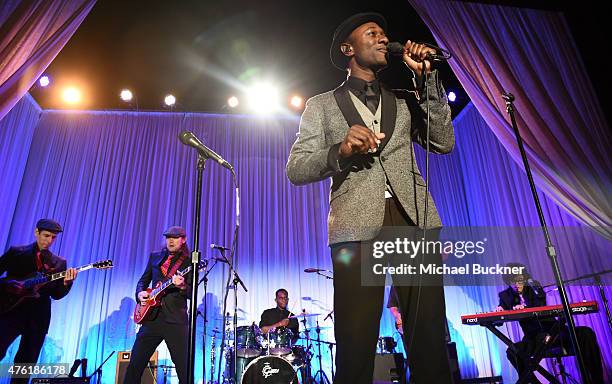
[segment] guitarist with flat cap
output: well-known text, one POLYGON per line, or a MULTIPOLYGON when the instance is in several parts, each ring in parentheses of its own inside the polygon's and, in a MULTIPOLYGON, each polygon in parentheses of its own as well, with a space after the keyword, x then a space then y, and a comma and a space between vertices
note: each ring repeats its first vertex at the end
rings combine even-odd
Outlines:
MULTIPOLYGON (((58 300, 67 295, 77 274, 77 270, 73 268, 67 269, 67 263, 65 259, 56 255, 48 250, 63 230, 59 223, 51 219, 41 219, 37 222, 34 234, 36 241, 30 245, 14 247, 10 247, 0 258, 0 277, 6 272, 6 277, 0 280, 0 294, 5 298, 12 297, 16 298, 30 296, 22 300, 15 301, 15 305, 0 312, 0 361, 4 358, 8 348, 18 336, 22 337, 13 363, 26 363, 35 364, 38 360, 50 323, 51 313, 51 298, 58 300), (45 275, 64 271, 65 275, 62 280, 56 280, 43 285, 37 291, 37 295, 31 296, 31 292, 22 281, 38 273, 45 275)), ((17 379, 13 378, 10 383, 27 382, 29 379, 17 379)))
POLYGON ((166 247, 159 252, 151 253, 145 270, 137 284, 136 297, 138 303, 135 315, 135 320, 142 325, 136 337, 132 350, 130 362, 126 371, 124 384, 137 384, 141 382, 142 375, 151 356, 162 341, 166 341, 180 383, 188 383, 187 352, 188 330, 187 301, 193 276, 189 272, 191 263, 190 253, 186 245, 186 232, 182 227, 172 226, 165 231, 166 247), (150 284, 159 289, 148 289, 150 284), (149 303, 160 300, 160 305, 149 303))

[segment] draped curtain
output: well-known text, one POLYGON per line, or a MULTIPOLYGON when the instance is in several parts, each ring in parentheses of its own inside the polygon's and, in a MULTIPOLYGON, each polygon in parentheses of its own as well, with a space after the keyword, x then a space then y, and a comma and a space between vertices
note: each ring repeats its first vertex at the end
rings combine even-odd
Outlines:
POLYGON ((610 140, 609 129, 565 19, 560 13, 461 1, 433 0, 408 0, 429 28, 440 45, 447 48, 453 56, 449 64, 477 109, 514 160, 523 164, 501 94, 505 91, 513 93, 516 98, 516 119, 525 143, 526 150, 538 187, 558 204, 583 223, 594 228, 608 238, 612 237, 610 197, 610 140))
MULTIPOLYGON (((113 351, 130 350, 137 330, 132 321, 135 285, 144 267, 149 253, 163 246, 162 231, 169 225, 185 225, 191 242, 196 157, 194 151, 178 142, 178 132, 189 129, 236 167, 242 202, 236 264, 249 292, 238 291, 239 326, 259 321, 260 312, 274 305, 274 291, 281 287, 288 288, 292 312, 307 311, 325 314, 332 310, 332 281, 302 271, 309 267, 332 269, 326 244, 327 182, 300 187, 291 186, 285 175, 285 163, 298 126, 298 118, 143 112, 43 111, 34 131, 26 161, 20 152, 7 157, 11 169, 23 168, 21 180, 0 179, 0 192, 14 197, 8 220, 5 245, 31 243, 34 224, 39 217, 54 217, 66 228, 52 249, 67 258, 70 265, 79 265, 102 259, 112 259, 116 267, 107 271, 88 271, 80 274, 69 296, 53 304, 52 322, 40 362, 72 362, 74 358, 88 357, 90 373, 113 351)), ((538 225, 525 177, 472 105, 468 106, 455 120, 458 143, 453 154, 431 157, 430 186, 445 225, 538 225)), ((517 380, 505 357, 505 348, 482 328, 460 325, 460 315, 490 310, 496 306, 496 292, 504 287, 447 287, 447 316, 452 339, 457 343, 463 378, 504 374, 504 381, 517 380)), ((228 171, 209 161, 204 172, 201 242, 204 257, 217 256, 205 245, 212 243, 230 245, 234 222, 234 191, 228 171)), ((581 264, 594 265, 591 269, 610 268, 608 254, 579 253, 581 245, 599 241, 603 238, 558 208, 551 199, 542 196, 545 213, 551 225, 576 227, 584 244, 559 244, 561 266, 565 277, 574 277, 581 264)), ((223 301, 228 273, 226 265, 218 264, 210 271, 206 297, 209 331, 223 329, 223 301)), ((603 313, 576 318, 579 323, 595 328, 608 368, 611 364, 612 338, 603 313)), ((0 121, 6 132, 18 132, 33 116, 23 107, 0 121)), ((596 288, 587 285, 570 288, 571 300, 600 299, 596 288)), ((383 312, 380 335, 396 337, 391 316, 383 312)), ((114 381, 116 355, 103 368, 103 383, 114 381)), ((333 340, 332 322, 319 317, 323 340, 333 340)), ((323 347, 323 368, 331 378, 329 350, 323 347)), ((202 353, 197 353, 196 381, 202 378, 202 353)), ((163 344, 160 349, 160 364, 172 364, 163 344)), ((514 338, 521 337, 516 325, 503 327, 514 338)), ((546 257, 530 261, 533 266, 547 267, 546 257)), ((202 320, 198 318, 198 350, 201 350, 202 320)), ((210 368, 211 335, 204 355, 210 368)), ((15 343, 4 361, 12 359, 17 348, 15 343)), ((200 310, 204 301, 203 283, 200 287, 200 310)), ((557 300, 555 291, 548 294, 550 304, 557 300)), ((215 339, 215 352, 219 356, 219 339, 215 339)), ((233 290, 229 290, 229 303, 233 302, 233 290)), ((576 373, 571 359, 567 366, 576 373)))
POLYGON ((2 2, 0 6, 0 118, 4 117, 32 86, 69 40, 94 5, 97 0, 58 0, 54 1, 38 0, 32 1, 8 0, 2 2))

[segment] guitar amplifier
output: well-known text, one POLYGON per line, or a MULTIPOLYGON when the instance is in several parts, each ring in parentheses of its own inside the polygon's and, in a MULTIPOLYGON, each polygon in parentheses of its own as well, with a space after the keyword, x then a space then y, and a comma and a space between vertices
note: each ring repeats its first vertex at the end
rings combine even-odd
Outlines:
MULTIPOLYGON (((117 355, 116 374, 115 380, 115 384, 124 384, 124 379, 125 373, 131 357, 131 351, 119 351, 117 355)), ((149 366, 145 370, 141 378, 140 384, 155 384, 157 380, 156 373, 157 373, 158 357, 158 351, 155 351, 149 360, 149 366)))
POLYGON ((66 377, 64 378, 34 378, 31 380, 31 384, 85 384, 90 382, 88 377, 83 378, 81 377, 74 377, 70 378, 66 377))

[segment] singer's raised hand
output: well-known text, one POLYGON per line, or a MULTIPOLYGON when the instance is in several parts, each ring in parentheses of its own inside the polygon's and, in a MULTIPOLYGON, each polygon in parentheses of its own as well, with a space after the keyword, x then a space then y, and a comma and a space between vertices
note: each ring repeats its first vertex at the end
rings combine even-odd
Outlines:
POLYGON ((429 60, 425 60, 428 54, 435 54, 436 52, 434 49, 429 47, 424 44, 412 42, 413 41, 408 40, 404 46, 404 50, 403 61, 407 64, 410 69, 420 76, 422 73, 422 65, 424 61, 427 73, 431 73, 431 63, 429 60))

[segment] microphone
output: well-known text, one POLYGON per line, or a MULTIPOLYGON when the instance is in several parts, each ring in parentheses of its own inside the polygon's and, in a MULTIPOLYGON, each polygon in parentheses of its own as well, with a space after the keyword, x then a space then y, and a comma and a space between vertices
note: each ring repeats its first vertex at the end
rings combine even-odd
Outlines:
POLYGON ((188 131, 184 131, 180 133, 179 138, 182 143, 188 146, 195 148, 203 157, 212 159, 217 162, 222 166, 228 169, 233 172, 233 167, 225 160, 218 154, 203 144, 192 132, 188 131))
MULTIPOLYGON (((436 51, 434 54, 430 52, 425 55, 425 60, 434 61, 443 61, 447 60, 451 58, 451 54, 446 50, 431 44, 427 43, 420 43, 436 51)), ((398 42, 390 42, 387 46, 387 51, 389 55, 400 56, 404 55, 404 45, 398 42)))
POLYGON ((211 243, 210 246, 211 249, 225 250, 228 251, 231 249, 220 245, 214 244, 216 243, 211 243))
POLYGON ((328 270, 316 268, 307 268, 303 270, 305 271, 303 272, 308 273, 313 273, 326 271, 328 270))
POLYGON ((540 294, 539 287, 537 286, 532 278, 528 278, 526 282, 533 290, 536 296, 539 296, 540 294))

